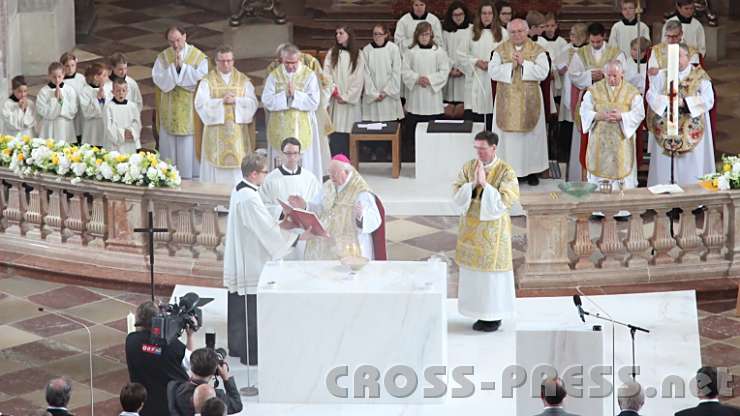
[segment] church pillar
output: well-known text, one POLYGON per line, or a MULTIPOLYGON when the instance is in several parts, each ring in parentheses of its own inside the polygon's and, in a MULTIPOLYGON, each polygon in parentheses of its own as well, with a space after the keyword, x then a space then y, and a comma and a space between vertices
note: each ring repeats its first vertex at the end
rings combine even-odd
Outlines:
POLYGON ((74 0, 15 0, 7 3, 17 3, 17 27, 30 28, 34 30, 21 30, 13 42, 9 44, 9 50, 17 50, 20 54, 20 68, 19 73, 26 75, 45 75, 50 62, 57 61, 64 52, 71 51, 75 45, 75 23, 74 0))

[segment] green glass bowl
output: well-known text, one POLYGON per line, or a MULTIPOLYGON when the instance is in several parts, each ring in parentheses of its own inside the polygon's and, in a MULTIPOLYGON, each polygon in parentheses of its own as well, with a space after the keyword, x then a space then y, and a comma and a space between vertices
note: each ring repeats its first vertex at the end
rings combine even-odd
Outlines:
POLYGON ((576 198, 581 198, 587 195, 592 193, 596 190, 597 186, 596 184, 585 182, 563 182, 558 184, 558 188, 565 193, 572 196, 576 198))

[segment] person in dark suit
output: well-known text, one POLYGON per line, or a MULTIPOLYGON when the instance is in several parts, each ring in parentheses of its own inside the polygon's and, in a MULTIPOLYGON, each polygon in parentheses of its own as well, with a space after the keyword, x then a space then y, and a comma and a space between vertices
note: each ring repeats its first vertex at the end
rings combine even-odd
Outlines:
POLYGON ((63 377, 51 379, 48 383, 47 382, 45 395, 47 404, 47 412, 54 416, 73 416, 73 414, 68 411, 67 406, 71 398, 71 386, 70 381, 63 377))
MULTIPOLYGON (((696 378, 698 391, 699 403, 696 407, 685 409, 675 413, 675 416, 740 416, 740 408, 722 404, 719 402, 720 380, 718 377, 718 372, 716 367, 702 367, 697 372, 696 378)), ((729 374, 722 374, 722 381, 729 374)))
POLYGON ((548 378, 542 381, 540 395, 544 405, 544 409, 543 412, 535 416, 579 416, 577 415, 566 412, 563 407, 563 402, 567 394, 562 380, 558 377, 548 378))
POLYGON ((621 386, 618 391, 618 403, 621 411, 618 416, 639 416, 639 412, 644 404, 645 400, 644 392, 640 384, 636 382, 630 381, 621 386))

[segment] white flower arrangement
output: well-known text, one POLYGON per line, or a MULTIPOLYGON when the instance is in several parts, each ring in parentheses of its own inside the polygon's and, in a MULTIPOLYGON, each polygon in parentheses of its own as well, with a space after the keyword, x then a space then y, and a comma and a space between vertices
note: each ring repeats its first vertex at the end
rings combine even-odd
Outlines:
POLYGON ((703 186, 708 189, 721 190, 740 189, 740 155, 734 156, 729 156, 723 155, 722 158, 723 165, 722 172, 716 172, 702 176, 700 180, 703 186))
POLYGON ((171 163, 160 160, 158 154, 143 151, 132 154, 123 154, 116 151, 110 151, 87 144, 79 146, 49 139, 31 138, 27 136, 18 137, 4 135, 0 137, 0 167, 6 167, 20 176, 38 175, 42 173, 53 174, 70 179, 72 183, 79 183, 82 179, 119 183, 136 186, 161 187, 175 188, 180 186, 181 180, 178 170, 171 163))

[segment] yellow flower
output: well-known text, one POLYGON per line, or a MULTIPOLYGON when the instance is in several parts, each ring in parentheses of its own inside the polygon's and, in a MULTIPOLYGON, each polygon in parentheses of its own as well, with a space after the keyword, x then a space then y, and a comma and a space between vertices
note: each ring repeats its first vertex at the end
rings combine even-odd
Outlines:
POLYGON ((101 159, 96 159, 96 165, 98 166, 102 164, 103 162, 103 160, 101 159))
POLYGON ((23 161, 25 158, 23 154, 24 153, 19 153, 17 157, 17 158, 19 161, 23 161))
POLYGON ((54 140, 50 138, 46 140, 46 146, 50 148, 52 148, 54 145, 54 140))
POLYGON ((5 149, 4 149, 2 153, 6 156, 10 156, 11 154, 11 150, 7 148, 5 149))
POLYGON ((718 178, 714 178, 712 181, 712 185, 714 189, 718 188, 719 184, 718 183, 718 178))
POLYGON ((727 163, 726 162, 723 166, 723 173, 727 173, 727 172, 731 171, 732 167, 731 164, 727 163))
POLYGON ((167 173, 167 177, 174 180, 177 176, 176 172, 175 170, 171 170, 167 173))
POLYGON ((24 135, 23 137, 22 135, 22 141, 26 144, 28 144, 31 140, 31 139, 28 135, 24 135))
POLYGON ((78 153, 74 153, 70 158, 71 161, 75 163, 80 162, 81 160, 81 155, 78 153))
POLYGON ((51 160, 54 165, 58 165, 59 163, 59 157, 57 153, 53 153, 51 157, 51 160))
POLYGON ((116 158, 116 161, 120 163, 126 162, 128 158, 128 156, 123 154, 119 154, 116 158))
POLYGON ((156 166, 158 163, 156 156, 152 154, 149 154, 147 157, 147 158, 151 165, 156 166))

